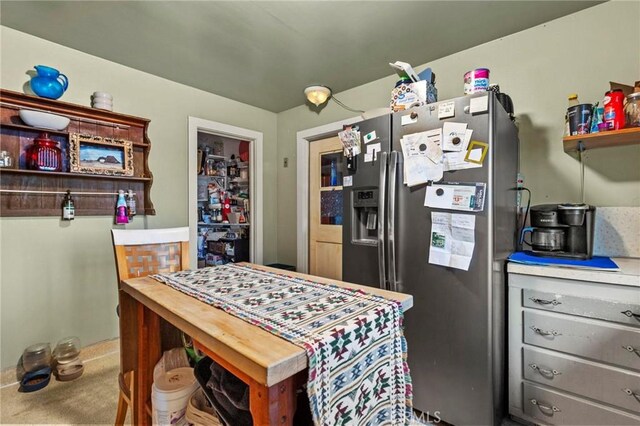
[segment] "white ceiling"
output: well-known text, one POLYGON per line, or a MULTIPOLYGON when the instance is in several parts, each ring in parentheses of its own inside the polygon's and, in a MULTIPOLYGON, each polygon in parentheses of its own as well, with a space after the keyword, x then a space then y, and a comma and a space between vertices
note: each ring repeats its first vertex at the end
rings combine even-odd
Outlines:
POLYGON ((387 63, 400 60, 417 65, 499 38, 600 3, 600 1, 411 1, 357 2, 335 1, 252 2, 238 1, 2 1, 0 5, 1 24, 115 62, 229 98, 277 112, 303 104, 303 87, 320 82, 338 92, 393 74, 387 63))

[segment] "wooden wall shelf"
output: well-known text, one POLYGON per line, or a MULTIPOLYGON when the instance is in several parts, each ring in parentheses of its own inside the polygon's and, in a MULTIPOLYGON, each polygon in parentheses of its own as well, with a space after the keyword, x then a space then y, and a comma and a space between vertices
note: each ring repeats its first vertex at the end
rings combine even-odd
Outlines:
POLYGON ((60 216, 63 195, 53 193, 70 191, 80 194, 74 197, 77 217, 92 215, 114 215, 117 190, 133 190, 136 194, 138 215, 155 215, 155 210, 149 195, 154 178, 148 166, 148 158, 151 145, 147 135, 147 129, 150 121, 146 119, 59 101, 37 97, 7 90, 0 88, 0 150, 9 152, 14 162, 11 168, 0 168, 0 187, 3 191, 0 197, 0 216, 60 216), (133 142, 134 176, 128 177, 73 173, 69 172, 69 140, 72 133, 128 140, 133 142), (63 170, 59 172, 30 170, 26 168, 25 150, 41 132, 47 132, 58 144, 62 151, 63 170), (19 109, 32 109, 62 115, 70 118, 70 123, 66 130, 57 131, 27 126, 19 117, 19 109))
POLYGON ((592 149, 631 145, 640 145, 640 127, 632 127, 619 130, 564 137, 563 140, 563 147, 565 152, 577 152, 581 142, 585 150, 592 149))
POLYGON ((64 172, 41 171, 10 168, 0 168, 0 177, 4 174, 20 174, 36 176, 69 177, 78 178, 115 180, 147 182, 152 180, 152 178, 131 176, 133 177, 114 176, 87 174, 64 172))

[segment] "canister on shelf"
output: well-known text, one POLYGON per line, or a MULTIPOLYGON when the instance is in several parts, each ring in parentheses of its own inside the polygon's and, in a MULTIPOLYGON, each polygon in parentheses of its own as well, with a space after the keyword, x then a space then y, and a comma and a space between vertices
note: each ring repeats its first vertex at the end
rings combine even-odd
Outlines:
POLYGON ((627 98, 627 102, 624 108, 626 127, 640 127, 640 92, 636 92, 628 95, 627 98))
POLYGON ((34 144, 29 147, 26 152, 26 158, 27 168, 34 170, 49 171, 62 171, 62 165, 61 150, 58 146, 58 142, 49 138, 48 132, 44 132, 34 139, 34 144))
POLYGON ((604 102, 604 113, 603 122, 607 124, 608 130, 618 130, 624 128, 625 124, 625 119, 623 109, 623 105, 624 95, 621 89, 615 89, 605 93, 604 102))

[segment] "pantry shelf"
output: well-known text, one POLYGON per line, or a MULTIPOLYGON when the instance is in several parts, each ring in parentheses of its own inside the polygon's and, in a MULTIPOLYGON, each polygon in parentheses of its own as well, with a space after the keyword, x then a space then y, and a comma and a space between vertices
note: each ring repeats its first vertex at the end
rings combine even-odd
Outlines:
POLYGON ((633 145, 640 145, 640 127, 635 127, 618 130, 580 135, 568 136, 563 138, 563 148, 566 153, 577 152, 581 143, 584 150, 622 146, 633 145))

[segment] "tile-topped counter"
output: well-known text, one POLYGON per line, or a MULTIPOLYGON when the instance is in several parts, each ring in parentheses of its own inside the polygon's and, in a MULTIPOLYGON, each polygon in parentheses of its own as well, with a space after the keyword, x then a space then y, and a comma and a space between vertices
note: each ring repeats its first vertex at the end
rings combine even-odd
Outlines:
POLYGON ((529 265, 513 263, 508 263, 508 272, 514 274, 518 274, 584 281, 640 287, 640 258, 613 258, 613 260, 619 267, 621 271, 602 271, 552 266, 547 266, 529 265))

